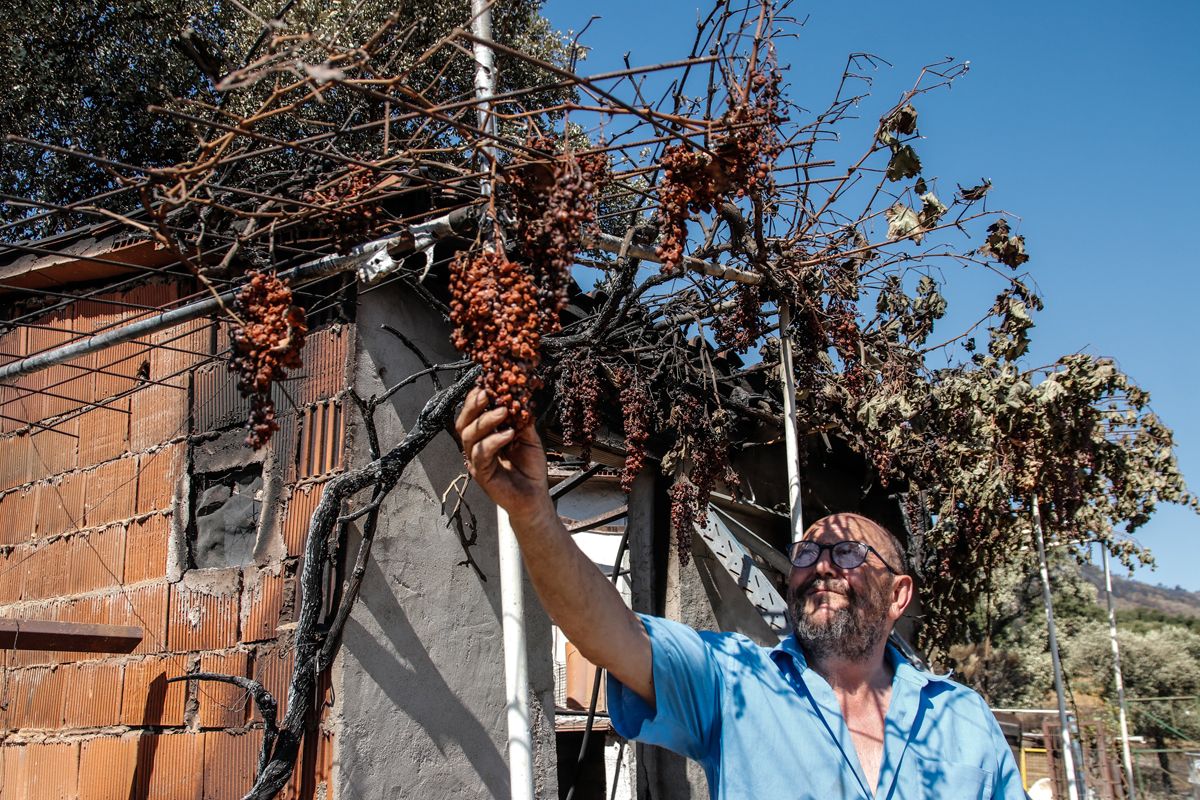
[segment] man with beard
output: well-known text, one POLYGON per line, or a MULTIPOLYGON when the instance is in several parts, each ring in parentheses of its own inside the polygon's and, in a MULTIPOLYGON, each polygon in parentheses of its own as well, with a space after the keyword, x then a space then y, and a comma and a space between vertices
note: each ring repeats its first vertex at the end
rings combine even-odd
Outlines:
POLYGON ((817 521, 791 549, 788 600, 795 631, 773 648, 765 648, 738 634, 698 632, 676 622, 630 612, 614 587, 576 546, 561 523, 549 495, 544 451, 533 427, 501 429, 506 409, 486 410, 486 397, 477 389, 468 398, 456 424, 471 475, 497 504, 506 509, 521 546, 528 575, 546 610, 582 655, 609 672, 609 712, 615 729, 625 737, 669 748, 702 764, 713 798, 910 799, 1025 798, 1019 771, 994 717, 980 696, 953 681, 915 669, 886 640, 911 600, 913 588, 897 540, 881 526, 857 514, 836 514, 817 521))

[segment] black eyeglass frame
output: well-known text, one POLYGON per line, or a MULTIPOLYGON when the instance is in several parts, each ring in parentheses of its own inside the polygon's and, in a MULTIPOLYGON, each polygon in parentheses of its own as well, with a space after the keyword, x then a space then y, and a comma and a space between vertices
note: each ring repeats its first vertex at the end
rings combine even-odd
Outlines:
POLYGON ((823 544, 808 540, 794 543, 789 554, 789 560, 793 567, 800 569, 814 566, 820 559, 825 550, 829 550, 831 554, 831 562, 836 566, 842 569, 856 569, 866 562, 868 554, 873 553, 891 574, 898 575, 903 574, 891 566, 885 558, 871 545, 855 540, 845 540, 829 544, 823 544), (857 562, 852 564, 841 563, 836 548, 847 545, 855 546, 853 550, 847 551, 847 555, 851 558, 857 557, 857 562), (812 547, 817 548, 814 556, 809 563, 799 564, 801 550, 805 553, 813 553, 812 547))

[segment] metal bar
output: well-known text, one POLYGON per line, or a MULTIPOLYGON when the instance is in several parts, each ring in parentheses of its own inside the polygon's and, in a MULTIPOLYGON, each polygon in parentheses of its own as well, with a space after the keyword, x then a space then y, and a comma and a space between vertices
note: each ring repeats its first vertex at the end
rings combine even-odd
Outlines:
MULTIPOLYGON (((503 652, 506 697, 507 747, 511 800, 535 800, 532 733, 527 664, 527 643, 523 602, 523 579, 520 548, 506 511, 498 504, 496 508, 498 536, 503 652)), ((490 101, 495 92, 494 52, 492 48, 492 18, 490 0, 471 0, 472 29, 476 37, 473 48, 476 69, 474 82, 480 127, 488 138, 481 148, 493 171, 496 167, 495 142, 496 125, 490 101)), ((481 179, 481 195, 490 199, 493 187, 488 177, 481 179)))
POLYGON ((0 647, 7 649, 104 653, 131 653, 143 640, 143 631, 140 627, 76 623, 38 620, 0 619, 0 647))
POLYGON ((598 462, 573 474, 550 489, 549 493, 551 498, 556 500, 573 490, 600 471, 606 466, 602 463, 598 462))
POLYGON ((1108 548, 1102 543, 1100 544, 1105 580, 1105 588, 1111 643, 1114 660, 1114 675, 1119 707, 1119 721, 1126 786, 1129 800, 1136 800, 1132 760, 1127 719, 1127 710, 1120 659, 1108 548))
POLYGON ((628 504, 624 504, 619 507, 584 520, 574 522, 566 528, 569 533, 574 533, 586 530, 606 524, 625 517, 628 515, 628 504))
MULTIPOLYGON (((662 259, 653 248, 631 243, 626 247, 622 238, 599 232, 584 235, 584 242, 589 246, 612 253, 625 255, 654 263, 661 263, 662 259)), ((706 261, 685 255, 682 265, 689 269, 706 275, 749 285, 759 285, 763 279, 760 274, 749 272, 732 267, 706 261)))
MULTIPOLYGON (((97 334, 0 366, 0 381, 9 380, 33 373, 68 360, 130 341, 221 310, 222 306, 234 300, 237 291, 229 290, 214 297, 210 296, 191 304, 155 315, 119 328, 97 334)), ((362 245, 349 254, 327 256, 280 273, 280 277, 296 281, 328 276, 353 270, 386 248, 386 244, 397 236, 392 236, 362 245)))
POLYGON ((1063 762, 1069 800, 1079 800, 1070 733, 1069 720, 1067 715, 1062 668, 1060 658, 1054 617, 1042 523, 1038 498, 1035 495, 1032 500, 1032 513, 1039 558, 1039 562, 1048 630, 1048 634, 1057 699, 1057 711, 1059 719, 1063 762))
POLYGON ((788 331, 790 324, 790 310, 784 302, 779 307, 779 329, 781 346, 780 359, 780 375, 783 397, 786 468, 789 506, 791 525, 791 542, 799 541, 804 534, 797 424, 795 375, 791 341, 788 331))

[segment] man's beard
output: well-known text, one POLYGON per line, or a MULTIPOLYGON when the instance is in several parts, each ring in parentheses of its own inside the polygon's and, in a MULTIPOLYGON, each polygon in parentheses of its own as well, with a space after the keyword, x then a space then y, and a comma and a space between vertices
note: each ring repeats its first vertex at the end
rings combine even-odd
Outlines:
POLYGON ((885 633, 890 592, 885 585, 871 585, 861 594, 853 590, 845 580, 820 578, 814 577, 789 597, 789 609, 792 615, 794 635, 810 660, 820 661, 833 657, 854 662, 865 661, 885 633), (845 608, 831 609, 832 615, 824 621, 817 622, 807 617, 804 611, 807 593, 814 588, 823 588, 841 593, 848 599, 845 608))

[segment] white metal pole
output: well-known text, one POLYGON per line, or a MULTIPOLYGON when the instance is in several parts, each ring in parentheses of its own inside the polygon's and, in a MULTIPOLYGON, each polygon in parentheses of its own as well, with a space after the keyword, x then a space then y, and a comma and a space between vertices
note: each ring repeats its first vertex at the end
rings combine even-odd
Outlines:
POLYGON ((798 541, 804 533, 802 509, 798 435, 797 430, 795 376, 791 341, 787 331, 790 324, 790 312, 786 303, 779 306, 779 329, 781 342, 780 365, 784 411, 785 452, 787 461, 788 498, 792 532, 791 541, 798 541))
MULTIPOLYGON (((505 509, 497 507, 497 521, 505 675, 510 791, 511 800, 534 800, 532 738, 530 716, 525 625, 522 584, 523 580, 520 550, 505 509)), ((487 43, 492 39, 491 3, 487 0, 471 0, 472 32, 476 38, 472 48, 477 67, 474 81, 480 127, 485 133, 494 135, 496 129, 495 118, 491 111, 491 99, 495 93, 494 51, 487 43)), ((481 182, 481 194, 486 197, 492 193, 491 181, 485 177, 481 182)), ((494 161, 494 141, 488 138, 482 148, 494 161)))
POLYGON ((501 507, 497 511, 502 621, 505 670, 506 698, 511 796, 512 800, 534 800, 532 742, 529 707, 525 625, 523 610, 522 572, 520 551, 507 514, 501 507))
MULTIPOLYGON (((492 40, 492 26, 491 3, 487 0, 471 0, 472 20, 472 32, 476 38, 473 44, 473 53, 476 64, 474 83, 476 99, 480 102, 477 108, 479 126, 488 136, 481 148, 494 162, 496 123, 491 107, 491 99, 495 93, 494 51, 487 43, 492 40)), ((481 192, 485 197, 491 194, 490 179, 484 178, 481 182, 481 192)))
POLYGON ((1102 543, 1100 547, 1102 555, 1111 644, 1114 661, 1114 677, 1118 695, 1119 719, 1127 792, 1129 800, 1136 800, 1132 759, 1127 720, 1127 714, 1120 660, 1108 549, 1102 543))
POLYGON ((1061 732, 1063 759, 1067 782, 1068 800, 1079 800, 1071 741, 1069 722, 1067 715, 1062 671, 1057 640, 1043 530, 1038 499, 1034 496, 1032 502, 1032 513, 1038 551, 1049 640, 1057 699, 1057 703, 1061 732))

